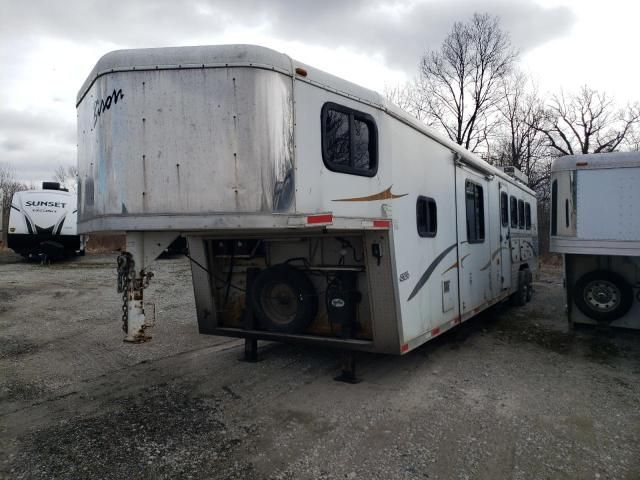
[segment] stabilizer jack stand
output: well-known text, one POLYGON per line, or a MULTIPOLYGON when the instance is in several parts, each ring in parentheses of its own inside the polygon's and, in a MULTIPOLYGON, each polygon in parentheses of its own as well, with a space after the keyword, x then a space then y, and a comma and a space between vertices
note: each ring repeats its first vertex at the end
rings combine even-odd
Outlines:
POLYGON ((353 384, 361 383, 361 379, 357 378, 356 373, 356 359, 355 352, 350 351, 346 351, 341 353, 341 366, 342 372, 333 380, 353 384))
POLYGON ((142 343, 151 339, 151 335, 146 332, 146 329, 151 326, 145 314, 143 298, 143 292, 142 288, 131 288, 127 293, 129 297, 128 306, 128 318, 126 335, 124 339, 125 342, 136 343, 142 343))
POLYGON ((248 362, 254 363, 259 361, 258 354, 257 339, 251 338, 245 338, 244 351, 244 356, 241 360, 248 362))

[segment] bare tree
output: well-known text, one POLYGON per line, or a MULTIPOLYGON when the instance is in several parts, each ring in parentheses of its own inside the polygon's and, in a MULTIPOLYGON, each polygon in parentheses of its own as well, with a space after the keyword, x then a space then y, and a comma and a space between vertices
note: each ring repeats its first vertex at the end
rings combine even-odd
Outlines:
POLYGON ((630 105, 623 109, 617 108, 612 98, 605 93, 588 87, 584 85, 577 94, 565 95, 563 91, 558 95, 553 96, 547 108, 545 122, 541 127, 549 146, 559 155, 598 153, 610 152, 618 150, 626 144, 623 143, 637 136, 635 130, 640 122, 640 104, 630 105))
POLYGON ((53 179, 58 182, 64 187, 75 194, 77 191, 77 184, 78 170, 75 165, 66 166, 62 165, 58 165, 54 172, 53 179))
POLYGON ((428 104, 427 100, 426 89, 420 77, 404 84, 400 84, 393 87, 386 85, 384 89, 384 94, 387 100, 388 100, 426 124, 433 126, 432 118, 428 116, 428 104))
POLYGON ((2 238, 1 236, 2 245, 7 245, 8 224, 12 199, 15 192, 25 190, 27 189, 26 185, 16 180, 14 169, 8 164, 0 162, 0 190, 2 223, 2 238))
POLYGON ((545 135, 541 131, 545 118, 544 104, 536 89, 522 73, 516 72, 503 81, 503 100, 499 106, 499 128, 495 148, 490 160, 495 164, 501 166, 509 165, 514 166, 526 174, 529 178, 529 187, 534 190, 545 189, 550 175, 549 167, 551 158, 545 135))
POLYGON ((485 14, 475 13, 468 23, 456 22, 439 49, 427 52, 422 58, 420 66, 421 79, 419 85, 421 98, 425 101, 427 121, 442 129, 452 141, 472 151, 486 144, 496 124, 496 109, 503 97, 501 90, 501 82, 511 70, 517 55, 516 51, 512 48, 508 35, 501 29, 498 18, 485 14))

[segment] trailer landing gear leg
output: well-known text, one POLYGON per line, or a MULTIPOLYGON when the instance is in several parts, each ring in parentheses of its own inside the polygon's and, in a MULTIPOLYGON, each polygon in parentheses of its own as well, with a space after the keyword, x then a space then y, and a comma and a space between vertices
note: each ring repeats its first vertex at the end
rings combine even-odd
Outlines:
POLYGON ((341 353, 341 374, 334 378, 335 381, 338 381, 353 384, 361 383, 361 379, 356 377, 356 362, 355 353, 351 351, 341 353))
POLYGON ((248 362, 253 363, 258 362, 258 356, 257 339, 251 338, 245 338, 244 352, 244 356, 242 360, 248 362))

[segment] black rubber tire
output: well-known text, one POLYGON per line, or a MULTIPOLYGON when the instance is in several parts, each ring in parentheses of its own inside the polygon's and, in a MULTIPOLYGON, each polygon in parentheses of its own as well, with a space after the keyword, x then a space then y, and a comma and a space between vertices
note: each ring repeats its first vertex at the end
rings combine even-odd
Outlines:
POLYGON ((525 298, 527 303, 531 301, 532 300, 533 292, 533 276, 531 270, 527 269, 525 270, 526 284, 526 296, 525 298))
POLYGON ((525 270, 518 273, 518 287, 517 291, 512 294, 509 298, 509 303, 514 306, 523 306, 526 304, 527 292, 527 286, 525 270))
POLYGON ((318 309, 318 298, 313 284, 304 272, 288 264, 279 264, 263 270, 257 275, 251 286, 249 293, 249 300, 254 313, 262 329, 273 332, 286 333, 301 333, 310 325, 316 316, 318 309), (289 319, 275 319, 268 311, 268 297, 264 296, 275 287, 278 287, 292 293, 286 300, 296 299, 295 310, 291 315, 289 319))
POLYGON ((633 301, 633 289, 623 277, 616 273, 604 270, 599 270, 586 273, 579 278, 574 287, 572 293, 575 304, 582 313, 588 317, 599 322, 611 322, 625 315, 631 308, 633 301), (620 294, 620 299, 618 305, 613 309, 609 311, 599 311, 591 307, 585 299, 585 290, 590 283, 598 280, 608 282, 616 286, 620 294))

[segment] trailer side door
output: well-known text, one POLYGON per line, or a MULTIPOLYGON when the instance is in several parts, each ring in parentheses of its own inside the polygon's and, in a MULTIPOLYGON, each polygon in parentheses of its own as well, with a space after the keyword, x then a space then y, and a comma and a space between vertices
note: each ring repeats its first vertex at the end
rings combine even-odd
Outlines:
POLYGON ((492 296, 491 289, 491 268, 485 268, 491 264, 490 237, 490 223, 488 219, 488 183, 484 176, 475 173, 463 167, 456 167, 456 193, 458 213, 458 259, 460 280, 460 309, 463 319, 467 318, 477 311, 481 310, 492 296))
POLYGON ((506 184, 499 182, 500 208, 500 227, 499 231, 500 249, 500 286, 500 290, 510 289, 511 283, 511 266, 509 216, 509 201, 508 188, 506 184))

